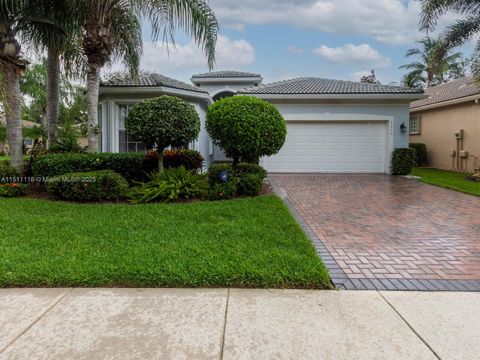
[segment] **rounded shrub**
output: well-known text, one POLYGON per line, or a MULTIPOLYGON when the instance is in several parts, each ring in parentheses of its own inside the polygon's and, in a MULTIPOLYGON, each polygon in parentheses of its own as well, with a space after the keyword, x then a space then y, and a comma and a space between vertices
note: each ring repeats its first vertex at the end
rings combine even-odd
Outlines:
POLYGON ((214 143, 223 149, 226 155, 234 160, 234 165, 240 161, 258 163, 259 158, 276 154, 284 144, 287 132, 286 122, 276 107, 270 103, 258 98, 247 96, 235 96, 220 100, 210 106, 207 112, 206 128, 214 143))
POLYGON ((178 147, 187 145, 198 137, 200 130, 200 118, 194 106, 183 100, 177 97, 164 95, 162 96, 145 100, 137 104, 130 110, 126 120, 126 128, 132 138, 136 138, 143 142, 147 147, 151 149, 155 147, 160 152, 159 161, 160 167, 163 167, 163 150, 170 146, 178 147))
POLYGON ((392 175, 409 175, 415 165, 415 150, 410 148, 399 148, 394 150, 393 154, 392 163, 392 175))
POLYGON ((125 179, 116 172, 108 170, 100 171, 77 173, 70 173, 51 178, 47 184, 47 192, 63 200, 80 201, 91 201, 116 200, 125 199, 127 195, 128 185, 125 179))

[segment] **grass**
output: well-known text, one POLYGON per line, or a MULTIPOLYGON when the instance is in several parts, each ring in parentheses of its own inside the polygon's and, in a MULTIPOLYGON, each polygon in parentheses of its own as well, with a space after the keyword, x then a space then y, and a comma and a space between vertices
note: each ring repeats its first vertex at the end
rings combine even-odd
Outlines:
POLYGON ((328 273, 311 244, 279 198, 275 196, 264 196, 259 198, 219 202, 204 202, 168 205, 99 205, 77 204, 25 198, 0 199, 0 287, 26 286, 143 287, 225 287, 330 288, 328 273))
POLYGON ((480 183, 471 181, 466 179, 470 174, 463 173, 451 172, 442 170, 423 168, 415 168, 412 173, 412 175, 420 177, 420 181, 430 184, 461 192, 478 196, 480 196, 480 183))

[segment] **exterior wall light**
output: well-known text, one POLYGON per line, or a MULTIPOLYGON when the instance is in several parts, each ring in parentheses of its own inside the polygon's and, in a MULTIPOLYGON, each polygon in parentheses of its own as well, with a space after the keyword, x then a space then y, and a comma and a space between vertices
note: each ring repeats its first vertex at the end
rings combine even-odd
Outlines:
POLYGON ((401 133, 406 133, 407 131, 407 127, 404 121, 400 126, 401 133))

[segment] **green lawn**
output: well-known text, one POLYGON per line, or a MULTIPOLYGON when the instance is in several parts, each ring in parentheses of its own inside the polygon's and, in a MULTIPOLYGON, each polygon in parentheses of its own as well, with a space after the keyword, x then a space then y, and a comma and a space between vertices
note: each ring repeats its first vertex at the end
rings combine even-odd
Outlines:
POLYGON ((412 173, 413 176, 419 176, 421 181, 430 184, 474 195, 480 196, 480 183, 471 181, 466 179, 470 174, 452 172, 434 169, 420 168, 415 168, 412 173))
POLYGON ((311 244, 279 198, 274 195, 231 201, 165 205, 100 205, 76 204, 24 198, 0 199, 0 287, 21 286, 84 286, 88 287, 111 286, 144 287, 226 287, 330 288, 328 273, 311 244))

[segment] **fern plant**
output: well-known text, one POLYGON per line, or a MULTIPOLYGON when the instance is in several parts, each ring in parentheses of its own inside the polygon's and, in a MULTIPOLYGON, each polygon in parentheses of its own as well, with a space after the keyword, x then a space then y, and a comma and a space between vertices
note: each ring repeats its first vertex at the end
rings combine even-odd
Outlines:
POLYGON ((201 198, 207 193, 208 187, 205 175, 196 174, 195 172, 186 170, 184 166, 176 168, 170 168, 166 169, 161 172, 152 173, 149 177, 149 181, 139 186, 132 189, 129 194, 130 201, 134 204, 156 202, 169 202, 184 199, 188 199, 201 198))

